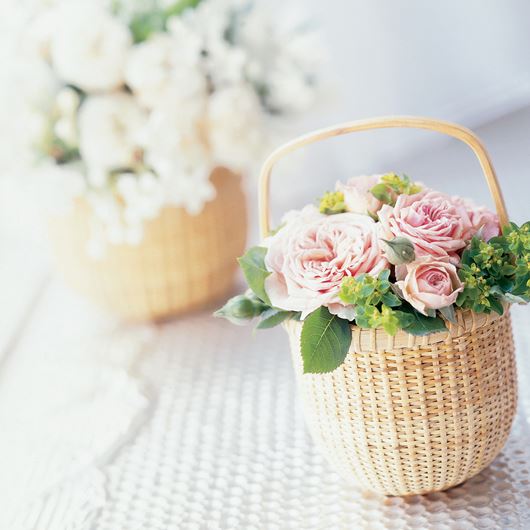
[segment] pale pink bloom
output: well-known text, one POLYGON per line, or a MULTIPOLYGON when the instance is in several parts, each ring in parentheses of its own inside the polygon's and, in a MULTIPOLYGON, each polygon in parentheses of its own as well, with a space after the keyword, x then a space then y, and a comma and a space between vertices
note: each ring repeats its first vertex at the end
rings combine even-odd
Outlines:
POLYGON ((493 237, 499 236, 501 232, 499 223, 498 216, 487 208, 481 207, 483 208, 477 208, 471 211, 471 220, 476 231, 480 233, 481 238, 488 242, 493 237))
POLYGON ((487 208, 482 206, 478 207, 472 201, 458 197, 453 197, 453 200, 464 206, 466 208, 472 224, 474 233, 479 233, 482 239, 488 241, 493 237, 500 235, 501 231, 498 216, 493 212, 487 208))
POLYGON ((414 246, 417 259, 423 256, 440 257, 450 256, 453 262, 458 262, 457 252, 465 246, 475 232, 469 213, 463 204, 447 195, 433 191, 426 190, 415 195, 399 195, 394 207, 385 204, 378 213, 382 225, 385 238, 404 237, 410 240, 414 246))
POLYGON ((370 214, 375 215, 379 210, 383 204, 370 191, 374 186, 380 182, 381 175, 356 176, 351 178, 345 183, 337 182, 335 190, 343 193, 346 206, 349 212, 361 214, 370 214))
POLYGON ((456 300, 459 293, 463 290, 463 286, 458 276, 456 267, 448 261, 432 261, 425 260, 407 264, 406 269, 402 268, 397 273, 403 275, 406 271, 405 277, 398 277, 396 284, 402 292, 404 299, 410 303, 413 307, 426 316, 429 310, 440 309, 452 305, 456 300))
POLYGON ((302 319, 321 306, 327 306, 332 313, 351 319, 355 316, 352 308, 343 305, 338 296, 342 280, 347 276, 356 276, 362 273, 376 275, 390 265, 384 257, 379 244, 379 225, 368 216, 351 213, 345 213, 328 216, 320 214, 313 207, 302 210, 299 214, 290 214, 288 221, 275 235, 268 238, 265 243, 268 249, 264 264, 271 273, 265 281, 265 288, 273 306, 282 309, 302 312, 302 319))

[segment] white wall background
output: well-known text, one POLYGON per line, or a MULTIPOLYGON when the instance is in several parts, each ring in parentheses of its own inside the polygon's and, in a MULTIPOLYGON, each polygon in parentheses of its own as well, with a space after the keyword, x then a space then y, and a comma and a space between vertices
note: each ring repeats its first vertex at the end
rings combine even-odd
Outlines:
MULTIPOLYGON (((299 128, 305 130, 338 122, 389 114, 408 114, 423 115, 458 122, 472 128, 495 122, 530 104, 530 33, 528 29, 530 2, 523 0, 446 0, 442 2, 426 2, 422 0, 402 0, 391 2, 384 0, 328 0, 324 2, 305 0, 303 10, 319 24, 328 50, 327 70, 334 81, 329 100, 299 128)), ((326 188, 331 188, 336 180, 351 175, 393 170, 407 172, 417 178, 449 191, 472 194, 480 185, 480 170, 464 147, 452 147, 466 163, 450 164, 448 160, 436 158, 435 151, 449 141, 434 133, 394 130, 357 134, 310 147, 279 168, 279 173, 273 191, 278 212, 311 200, 326 188), (464 180, 474 184, 470 187, 457 188, 464 180), (421 155, 422 163, 415 167, 416 154, 421 155), (434 153, 429 164, 429 152, 434 153)), ((530 121, 519 120, 517 130, 505 125, 495 136, 497 142, 516 142, 523 149, 530 121)), ((485 188, 476 199, 487 200, 485 188)), ((487 146, 494 152, 495 144, 487 146)))

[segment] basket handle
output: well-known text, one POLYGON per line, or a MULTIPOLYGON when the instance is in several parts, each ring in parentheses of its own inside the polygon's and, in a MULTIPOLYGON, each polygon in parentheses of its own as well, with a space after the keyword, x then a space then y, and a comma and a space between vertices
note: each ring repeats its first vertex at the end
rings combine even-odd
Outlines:
POLYGON ((453 123, 422 117, 396 116, 389 116, 351 122, 340 124, 319 130, 299 137, 277 148, 266 160, 262 168, 259 180, 259 205, 260 227, 262 237, 266 237, 270 230, 269 185, 271 173, 274 166, 281 158, 297 149, 309 144, 332 137, 348 134, 353 132, 384 128, 412 128, 436 131, 454 137, 468 145, 473 151, 479 161, 495 205, 501 226, 508 225, 508 217, 505 204, 495 171, 485 148, 477 136, 468 129, 453 123))

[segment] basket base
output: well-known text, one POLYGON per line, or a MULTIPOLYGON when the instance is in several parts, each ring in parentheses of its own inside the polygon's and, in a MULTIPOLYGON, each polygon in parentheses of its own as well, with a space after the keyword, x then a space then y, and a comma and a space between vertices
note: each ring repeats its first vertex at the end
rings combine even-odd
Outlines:
POLYGON ((301 322, 287 321, 284 326, 289 335, 293 361, 307 422, 315 442, 337 473, 349 480, 354 480, 361 488, 385 495, 402 496, 424 494, 451 489, 478 474, 496 458, 507 440, 516 411, 517 383, 514 350, 509 309, 503 314, 477 315, 470 312, 457 311, 458 325, 447 331, 423 337, 413 337, 402 332, 394 337, 386 336, 382 330, 365 330, 352 326, 352 345, 343 364, 333 372, 322 374, 304 374, 300 349, 301 322))

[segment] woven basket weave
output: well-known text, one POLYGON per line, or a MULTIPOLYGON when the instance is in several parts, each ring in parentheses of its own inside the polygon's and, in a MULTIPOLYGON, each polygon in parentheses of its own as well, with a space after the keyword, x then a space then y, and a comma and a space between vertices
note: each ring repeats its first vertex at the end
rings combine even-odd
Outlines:
POLYGON ((516 372, 509 312, 502 317, 459 312, 459 325, 446 332, 419 338, 402 332, 392 337, 380 330, 364 330, 352 325, 353 336, 352 345, 343 365, 331 373, 319 375, 303 374, 300 346, 301 322, 290 321, 285 327, 290 339, 292 354, 307 421, 314 438, 327 458, 339 473, 376 492, 393 495, 419 494, 447 489, 468 479, 490 464, 503 446, 508 436, 516 408, 516 372))
MULTIPOLYGON (((515 414, 517 397, 516 371, 510 318, 508 308, 503 316, 457 311, 458 324, 449 324, 449 330, 418 338, 401 331, 393 338, 380 329, 366 330, 352 325, 352 342, 344 364, 329 374, 303 374, 300 340, 302 322, 290 321, 283 325, 289 336, 293 360, 307 421, 316 442, 335 469, 344 476, 358 481, 361 486, 388 495, 422 494, 446 489, 462 482, 479 472, 494 459, 505 443, 515 414)), ((260 216, 262 236, 269 233, 269 181, 274 164, 286 154, 300 147, 326 138, 356 131, 394 127, 411 127, 442 132, 461 140, 471 147, 479 159, 495 203, 501 224, 505 225, 508 218, 496 175, 484 147, 472 132, 457 125, 425 118, 391 117, 349 123, 308 134, 277 149, 264 164, 260 181, 260 216)))
POLYGON ((183 208, 165 207, 157 218, 146 223, 144 238, 139 245, 109 245, 103 260, 94 260, 87 255, 86 248, 90 228, 91 212, 85 204, 79 204, 68 217, 53 217, 49 223, 49 231, 57 268, 71 287, 92 301, 128 320, 155 320, 191 310, 226 297, 232 286, 237 266, 236 258, 243 253, 246 241, 247 224, 245 196, 242 190, 239 177, 222 168, 217 168, 211 176, 217 191, 216 198, 207 204, 198 216, 189 215, 183 208))

